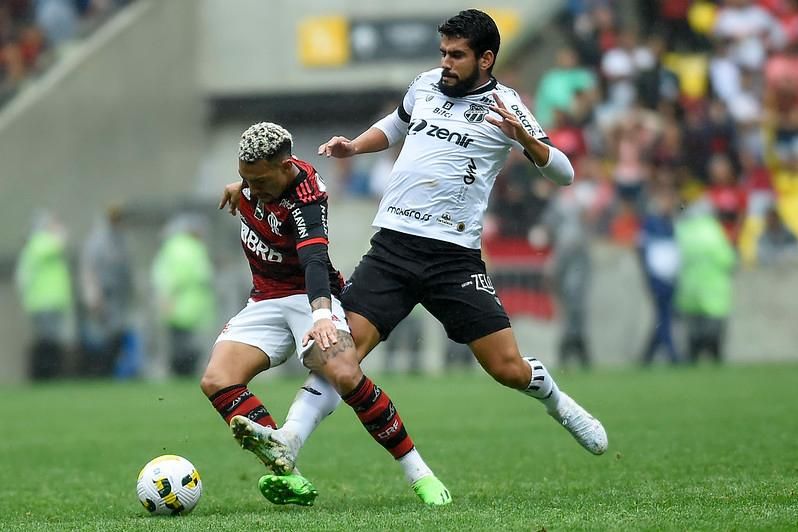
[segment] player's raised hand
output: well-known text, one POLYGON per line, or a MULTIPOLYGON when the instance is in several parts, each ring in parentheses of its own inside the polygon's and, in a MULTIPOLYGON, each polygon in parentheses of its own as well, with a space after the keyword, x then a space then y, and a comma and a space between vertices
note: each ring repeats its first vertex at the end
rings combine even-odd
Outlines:
POLYGON ((223 209, 227 204, 229 213, 234 216, 237 214, 238 207, 240 200, 242 185, 242 181, 238 181, 226 185, 223 191, 222 197, 219 204, 218 209, 223 209))
POLYGON ((303 338, 302 345, 304 348, 311 340, 315 340, 323 351, 327 350, 328 348, 337 343, 337 329, 331 319, 318 319, 314 324, 311 330, 306 333, 303 338))
POLYGON ((506 136, 512 139, 521 141, 524 135, 530 135, 521 123, 516 115, 508 110, 498 94, 492 93, 497 105, 491 105, 490 109, 501 116, 501 119, 495 117, 490 114, 486 116, 486 120, 490 123, 500 128, 506 136))
POLYGON ((340 158, 344 158, 349 157, 355 154, 355 150, 351 140, 342 136, 335 136, 325 143, 320 145, 318 151, 318 155, 322 156, 340 158))

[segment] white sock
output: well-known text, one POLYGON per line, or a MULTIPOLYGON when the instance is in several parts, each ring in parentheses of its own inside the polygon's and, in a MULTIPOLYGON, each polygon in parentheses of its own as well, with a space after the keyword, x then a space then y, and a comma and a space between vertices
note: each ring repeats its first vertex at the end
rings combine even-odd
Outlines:
POLYGON ((560 392, 556 383, 543 364, 539 360, 529 357, 524 357, 524 359, 529 365, 532 371, 532 376, 529 386, 522 392, 539 400, 543 403, 549 413, 556 411, 560 398, 560 392))
POLYGON ((341 401, 340 397, 333 387, 324 379, 312 372, 298 392, 290 408, 284 423, 281 428, 298 435, 303 445, 322 420, 332 413, 341 401))
POLYGON ((432 474, 431 470, 424 461, 418 452, 415 447, 401 458, 397 459, 403 470, 408 483, 412 484, 421 478, 432 474))

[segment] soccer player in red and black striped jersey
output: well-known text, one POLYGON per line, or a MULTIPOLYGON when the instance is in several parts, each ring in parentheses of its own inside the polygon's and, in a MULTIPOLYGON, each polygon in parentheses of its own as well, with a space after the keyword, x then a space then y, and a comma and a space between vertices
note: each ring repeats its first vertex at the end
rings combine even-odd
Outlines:
MULTIPOLYGON (((241 243, 252 273, 253 285, 247 306, 228 322, 217 339, 200 387, 230 427, 242 447, 255 453, 275 474, 262 477, 258 487, 271 502, 311 505, 317 494, 312 485, 294 470, 297 453, 316 426, 339 405, 341 397, 352 407, 368 432, 398 461, 417 495, 430 506, 450 503, 449 493, 421 458, 389 396, 362 373, 355 347, 338 297, 344 281, 332 265, 328 255, 327 196, 324 183, 311 165, 292 156, 291 134, 276 123, 256 123, 243 133, 239 147, 239 173, 243 180, 236 205, 241 222, 241 243), (282 430, 277 431, 275 422, 261 401, 248 388, 248 383, 259 373, 284 362, 294 352, 311 373, 291 407, 282 430)), ((231 194, 227 189, 219 208, 226 206, 231 194)))

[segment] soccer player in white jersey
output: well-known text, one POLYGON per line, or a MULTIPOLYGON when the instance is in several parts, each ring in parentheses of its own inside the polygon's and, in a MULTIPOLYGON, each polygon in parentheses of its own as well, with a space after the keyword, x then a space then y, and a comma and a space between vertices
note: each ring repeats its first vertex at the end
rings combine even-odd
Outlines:
POLYGON ((547 412, 589 452, 599 455, 607 449, 607 436, 602 424, 560 389, 541 361, 521 354, 507 316, 489 278, 480 254, 482 221, 492 186, 512 147, 521 150, 545 177, 562 186, 573 182, 573 168, 565 155, 549 143, 545 134, 514 90, 499 83, 491 74, 501 42, 496 24, 487 14, 471 8, 447 20, 437 29, 441 35, 441 67, 420 74, 411 84, 398 108, 353 140, 337 135, 319 147, 319 155, 340 158, 384 150, 404 138, 404 145, 394 166, 373 224, 379 229, 371 241, 371 246, 344 287, 341 298, 353 338, 361 361, 419 302, 442 323, 452 341, 467 344, 480 364, 496 381, 542 402, 547 412))
POLYGON ((351 406, 370 435, 398 461, 414 491, 428 505, 442 505, 451 501, 448 491, 424 463, 389 396, 364 375, 338 298, 344 279, 332 265, 328 255, 327 194, 323 181, 311 165, 291 155, 292 135, 276 123, 256 123, 243 133, 239 148, 239 170, 242 196, 236 205, 241 221, 241 245, 251 268, 253 285, 247 305, 226 324, 216 341, 200 387, 230 427, 241 446, 253 453, 278 475, 266 475, 258 482, 263 495, 272 502, 312 505, 317 490, 294 469, 295 456, 286 462, 281 454, 300 447, 321 420, 331 413, 343 399, 351 406), (276 423, 261 401, 248 388, 248 383, 259 373, 284 362, 294 353, 313 372, 295 398, 285 422, 286 433, 274 434, 276 423))

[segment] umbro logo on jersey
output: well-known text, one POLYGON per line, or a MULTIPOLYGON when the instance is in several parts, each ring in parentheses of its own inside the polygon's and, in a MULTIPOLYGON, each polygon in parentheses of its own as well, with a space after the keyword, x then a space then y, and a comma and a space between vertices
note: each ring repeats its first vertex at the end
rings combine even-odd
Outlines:
POLYGON ((427 136, 453 143, 464 148, 469 146, 475 140, 466 133, 462 133, 454 131, 429 123, 423 119, 417 119, 410 122, 408 129, 408 135, 414 135, 424 131, 427 136))
POLYGON ((486 107, 478 104, 470 104, 470 107, 464 112, 464 116, 469 123, 478 123, 483 122, 485 117, 489 111, 486 107))

